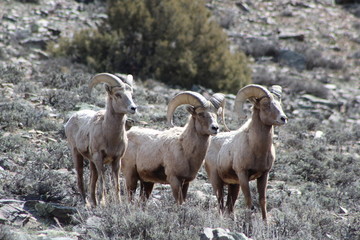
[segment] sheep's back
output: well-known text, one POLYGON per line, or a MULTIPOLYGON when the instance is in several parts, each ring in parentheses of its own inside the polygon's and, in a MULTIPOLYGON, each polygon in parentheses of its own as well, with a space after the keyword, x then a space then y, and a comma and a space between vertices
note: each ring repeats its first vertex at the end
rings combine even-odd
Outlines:
POLYGON ((65 130, 65 134, 69 140, 69 138, 75 138, 77 138, 76 137, 80 131, 84 131, 84 128, 89 125, 89 122, 91 122, 96 114, 96 112, 91 110, 83 110, 73 114, 64 126, 65 130))
POLYGON ((225 141, 226 141, 235 134, 233 133, 235 132, 223 132, 219 133, 215 136, 211 138, 211 141, 206 155, 205 160, 207 160, 211 161, 217 158, 217 154, 218 154, 221 148, 225 141))
POLYGON ((176 139, 180 136, 182 132, 182 128, 172 128, 168 130, 162 131, 148 128, 132 127, 127 133, 128 140, 134 144, 139 145, 149 145, 156 144, 159 142, 164 142, 168 140, 176 139))
POLYGON ((125 155, 124 161, 135 161, 139 171, 143 169, 148 169, 148 171, 158 167, 160 165, 164 165, 165 159, 170 159, 174 158, 173 154, 180 152, 180 145, 178 142, 183 129, 178 127, 172 128, 168 130, 163 131, 145 128, 133 127, 128 132, 128 148, 125 155))

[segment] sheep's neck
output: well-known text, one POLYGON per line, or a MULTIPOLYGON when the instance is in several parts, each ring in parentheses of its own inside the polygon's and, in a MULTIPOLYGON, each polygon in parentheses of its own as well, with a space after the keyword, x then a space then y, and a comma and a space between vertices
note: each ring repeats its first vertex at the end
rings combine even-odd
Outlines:
POLYGON ((116 113, 113 107, 112 106, 111 101, 109 98, 106 105, 106 110, 104 118, 103 126, 103 130, 105 134, 105 136, 108 136, 109 140, 123 138, 124 132, 125 134, 125 128, 124 130, 125 125, 126 117, 124 113, 116 113))
POLYGON ((260 152, 269 152, 272 144, 273 134, 273 126, 271 125, 267 125, 263 124, 260 118, 259 110, 255 109, 254 110, 251 122, 249 126, 249 130, 250 132, 249 136, 250 140, 253 144, 255 144, 257 150, 263 150, 260 152))
POLYGON ((190 119, 185 127, 184 131, 181 136, 181 143, 184 153, 187 158, 191 168, 197 172, 201 165, 205 156, 209 144, 210 136, 208 135, 204 135, 197 132, 195 126, 195 122, 193 118, 190 118, 190 119))

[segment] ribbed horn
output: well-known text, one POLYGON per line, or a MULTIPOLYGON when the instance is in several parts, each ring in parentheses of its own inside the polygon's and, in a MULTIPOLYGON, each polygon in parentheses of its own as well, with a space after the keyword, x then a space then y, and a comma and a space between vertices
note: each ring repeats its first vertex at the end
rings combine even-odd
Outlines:
POLYGON ((243 106, 246 100, 253 97, 257 99, 267 96, 266 97, 272 98, 271 94, 265 87, 255 84, 251 84, 246 86, 239 90, 236 96, 235 103, 235 111, 239 114, 239 118, 241 119, 245 119, 246 118, 246 114, 243 109, 243 106))
POLYGON ((276 96, 280 99, 281 99, 282 93, 282 87, 279 85, 275 85, 271 86, 269 90, 272 94, 276 96))
POLYGON ((226 131, 230 131, 226 124, 225 119, 225 95, 221 93, 216 93, 212 95, 212 96, 209 100, 216 109, 222 108, 221 115, 222 120, 226 131))
POLYGON ((205 97, 200 94, 196 92, 189 91, 185 91, 176 95, 173 99, 169 102, 167 112, 167 124, 173 126, 173 114, 177 107, 184 104, 188 104, 193 106, 194 107, 208 107, 210 106, 210 102, 205 99, 205 97))
POLYGON ((217 93, 213 94, 209 100, 216 109, 220 109, 219 108, 224 106, 225 102, 225 95, 221 93, 217 93))
POLYGON ((126 84, 127 84, 131 87, 133 87, 133 81, 134 83, 133 76, 134 75, 128 74, 127 75, 121 74, 116 74, 116 76, 120 78, 120 80, 126 84))
POLYGON ((128 74, 126 78, 125 82, 132 87, 133 85, 133 80, 134 82, 133 78, 133 75, 129 74, 128 74))
POLYGON ((88 87, 89 87, 89 93, 91 92, 92 88, 96 85, 100 83, 105 83, 112 87, 116 86, 123 87, 125 86, 122 80, 116 76, 112 74, 108 73, 98 73, 100 74, 96 74, 91 80, 88 87))

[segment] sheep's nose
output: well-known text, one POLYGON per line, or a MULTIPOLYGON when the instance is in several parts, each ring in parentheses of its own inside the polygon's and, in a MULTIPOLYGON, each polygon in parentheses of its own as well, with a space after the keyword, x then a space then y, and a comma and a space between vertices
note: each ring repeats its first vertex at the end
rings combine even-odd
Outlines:
POLYGON ((219 126, 216 124, 217 125, 211 124, 210 128, 209 126, 210 135, 214 136, 218 134, 219 130, 219 126))
POLYGON ((218 126, 212 126, 211 129, 217 132, 219 128, 218 126))
POLYGON ((137 108, 137 106, 130 106, 129 108, 129 112, 133 114, 136 112, 137 108))
POLYGON ((280 120, 284 123, 287 123, 288 118, 286 117, 288 116, 281 116, 280 120))

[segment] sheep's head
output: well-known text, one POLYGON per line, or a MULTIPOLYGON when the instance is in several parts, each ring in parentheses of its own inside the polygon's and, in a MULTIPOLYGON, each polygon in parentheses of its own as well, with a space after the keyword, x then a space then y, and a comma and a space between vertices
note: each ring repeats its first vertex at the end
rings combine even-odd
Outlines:
POLYGON ((96 85, 100 83, 105 83, 105 88, 108 94, 112 107, 116 113, 122 113, 127 114, 125 113, 135 114, 137 107, 133 101, 132 96, 133 91, 132 87, 133 75, 127 75, 126 79, 122 80, 118 77, 112 74, 106 73, 101 73, 94 76, 91 80, 89 86, 89 91, 96 85))
POLYGON ((217 122, 217 116, 223 111, 225 98, 223 94, 214 94, 210 100, 205 99, 202 95, 196 92, 189 91, 185 91, 176 95, 168 104, 167 116, 167 120, 169 125, 173 126, 173 114, 177 107, 184 104, 190 105, 187 108, 187 110, 192 116, 195 122, 195 127, 198 132, 205 135, 216 135, 219 131, 219 126, 217 122))
POLYGON ((239 113, 239 118, 242 119, 246 118, 246 115, 243 110, 243 105, 248 98, 253 104, 254 110, 258 110, 261 121, 266 125, 282 125, 286 123, 288 118, 283 111, 281 104, 281 96, 282 88, 277 85, 272 86, 271 91, 268 90, 262 86, 254 84, 246 86, 238 91, 235 102, 235 111, 239 113))

